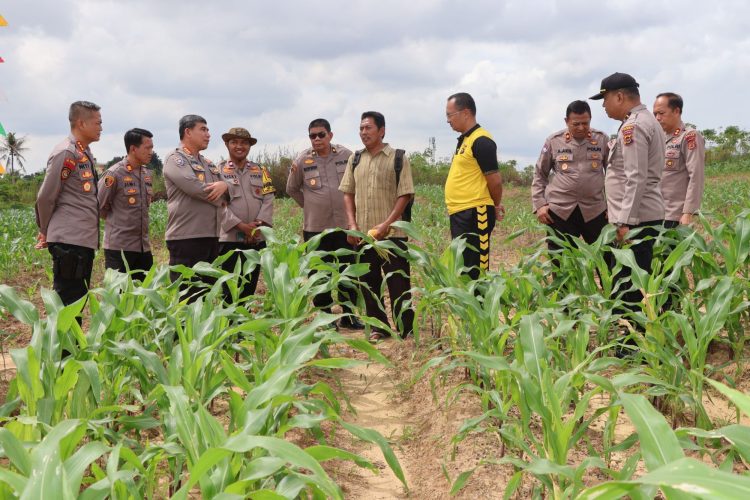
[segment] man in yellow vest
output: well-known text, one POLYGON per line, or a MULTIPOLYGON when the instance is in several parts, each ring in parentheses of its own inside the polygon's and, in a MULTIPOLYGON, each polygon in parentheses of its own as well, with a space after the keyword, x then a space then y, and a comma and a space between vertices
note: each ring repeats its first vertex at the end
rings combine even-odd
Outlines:
POLYGON ((457 93, 448 98, 446 108, 446 120, 454 130, 460 134, 445 186, 445 198, 450 220, 451 238, 465 237, 467 246, 463 253, 464 265, 467 269, 466 273, 475 281, 479 276, 481 269, 489 269, 490 235, 497 221, 502 221, 505 211, 502 205, 502 182, 497 159, 497 147, 489 132, 477 125, 475 100, 467 93, 457 93))

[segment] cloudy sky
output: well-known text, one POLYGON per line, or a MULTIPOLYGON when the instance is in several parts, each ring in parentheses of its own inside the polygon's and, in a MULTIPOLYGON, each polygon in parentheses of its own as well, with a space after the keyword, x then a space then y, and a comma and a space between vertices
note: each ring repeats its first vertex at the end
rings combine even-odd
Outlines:
MULTIPOLYGON (((7 61, 0 65, 0 120, 6 129, 28 137, 27 171, 43 169, 49 150, 68 133, 67 109, 72 100, 87 99, 102 105, 104 135, 92 149, 100 163, 122 153, 123 131, 136 126, 152 130, 160 157, 177 144, 177 123, 182 114, 203 114, 214 135, 206 155, 217 160, 225 151, 219 136, 231 126, 245 126, 260 140, 251 153, 296 152, 307 146, 306 125, 316 116, 330 119, 337 142, 361 148, 357 133, 360 112, 371 108, 386 114, 388 142, 411 151, 422 151, 435 136, 439 157, 451 154, 456 135, 445 122, 445 98, 453 92, 469 91, 478 103, 478 121, 496 137, 501 161, 516 159, 521 167, 534 161, 546 136, 563 126, 564 109, 570 101, 595 94, 603 77, 615 71, 630 72, 640 82, 643 101, 650 107, 657 92, 672 90, 682 94, 686 102, 684 118, 702 129, 734 125, 750 129, 748 94, 750 79, 750 3, 743 0, 714 1, 632 0, 627 2, 479 0, 464 2, 442 0, 310 1, 74 0, 19 0, 0 3, 0 12, 10 25, 0 29, 0 55, 7 61)), ((599 102, 592 102, 593 126, 612 134, 619 125, 605 116, 599 102)))

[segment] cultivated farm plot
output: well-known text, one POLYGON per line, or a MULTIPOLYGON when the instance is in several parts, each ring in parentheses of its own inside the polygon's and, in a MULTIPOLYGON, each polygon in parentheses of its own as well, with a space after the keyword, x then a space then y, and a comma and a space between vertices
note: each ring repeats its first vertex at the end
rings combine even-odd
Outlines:
MULTIPOLYGON (((252 254, 245 268, 229 274, 207 265, 181 271, 185 281, 209 276, 218 280, 199 301, 188 303, 162 266, 155 267, 142 285, 124 275, 97 272, 82 328, 75 319, 82 305, 62 307, 55 294, 0 288, 1 309, 29 327, 32 337, 28 345, 15 345, 9 352, 16 367, 2 408, 0 485, 4 497, 55 498, 66 492, 73 498, 366 498, 375 469, 393 476, 396 486, 379 492, 380 497, 637 498, 750 498, 750 398, 747 393, 748 254, 750 250, 750 215, 743 202, 722 205, 720 193, 739 183, 734 179, 711 178, 706 193, 708 219, 659 237, 653 274, 636 274, 634 282, 647 296, 637 314, 615 314, 621 304, 610 296, 615 280, 604 259, 611 230, 593 245, 574 245, 561 254, 558 269, 546 258, 526 189, 509 188, 504 199, 508 217, 493 235, 492 271, 473 284, 460 277, 462 242, 450 242, 440 188, 419 187, 409 249, 419 330, 415 340, 372 347, 361 336, 331 329, 332 317, 314 310, 311 296, 356 281, 364 270, 358 264, 342 268, 325 264, 313 247, 300 242, 301 213, 289 199, 276 201, 277 226, 266 251, 252 254), (388 391, 395 393, 378 400, 386 417, 404 420, 395 436, 388 427, 351 413, 368 390, 388 391), (235 293, 251 266, 262 266, 262 284, 256 297, 239 301, 235 293), (624 332, 638 348, 624 360, 612 355, 624 332), (398 384, 372 384, 365 378, 388 372, 398 384), (461 416, 451 428, 435 422, 446 414, 461 416), (235 295, 230 305, 222 301, 222 283, 235 295), (440 465, 417 467, 428 456, 440 465)), ((163 239, 164 204, 154 204, 152 239, 163 239)), ((619 266, 633 265, 628 248, 613 250, 619 266)), ((46 263, 19 263, 22 272, 46 263)), ((395 251, 386 243, 374 243, 384 251, 395 251)), ((34 241, 33 212, 28 226, 34 241)))

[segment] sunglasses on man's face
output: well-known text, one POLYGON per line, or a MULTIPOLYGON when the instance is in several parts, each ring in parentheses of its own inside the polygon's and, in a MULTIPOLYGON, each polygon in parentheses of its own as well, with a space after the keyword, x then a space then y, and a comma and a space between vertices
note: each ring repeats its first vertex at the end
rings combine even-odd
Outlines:
POLYGON ((327 132, 319 132, 317 133, 311 133, 309 134, 309 138, 312 140, 317 139, 315 138, 321 139, 325 138, 327 136, 327 132))

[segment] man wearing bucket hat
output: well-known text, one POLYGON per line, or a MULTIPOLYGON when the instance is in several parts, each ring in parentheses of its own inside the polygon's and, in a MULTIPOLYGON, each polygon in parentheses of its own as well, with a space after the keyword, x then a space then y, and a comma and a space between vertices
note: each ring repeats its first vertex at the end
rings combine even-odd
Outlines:
MULTIPOLYGON (((238 261, 245 263, 244 250, 262 250, 266 245, 261 232, 257 230, 260 226, 272 226, 274 190, 270 174, 266 168, 247 159, 251 147, 258 142, 245 128, 234 127, 221 136, 229 152, 229 159, 221 162, 218 166, 229 187, 229 202, 224 211, 221 225, 220 244, 220 255, 233 252, 222 265, 223 269, 229 272, 233 272, 238 261)), ((252 271, 249 282, 242 287, 239 297, 245 297, 255 293, 261 267, 257 266, 252 271)))
MULTIPOLYGON (((622 73, 614 73, 602 80, 599 92, 590 99, 603 101, 603 107, 609 117, 622 122, 615 139, 610 141, 608 165, 605 180, 605 190, 607 198, 608 221, 617 227, 617 243, 627 241, 631 230, 638 229, 636 243, 631 246, 637 265, 650 274, 654 240, 663 224, 665 211, 660 185, 665 153, 665 140, 662 128, 652 114, 640 101, 639 85, 632 76, 622 73)), ((640 290, 631 290, 631 268, 624 267, 616 277, 620 284, 621 296, 629 310, 637 310, 642 297, 640 290)), ((611 265, 615 264, 613 257, 611 265)))

